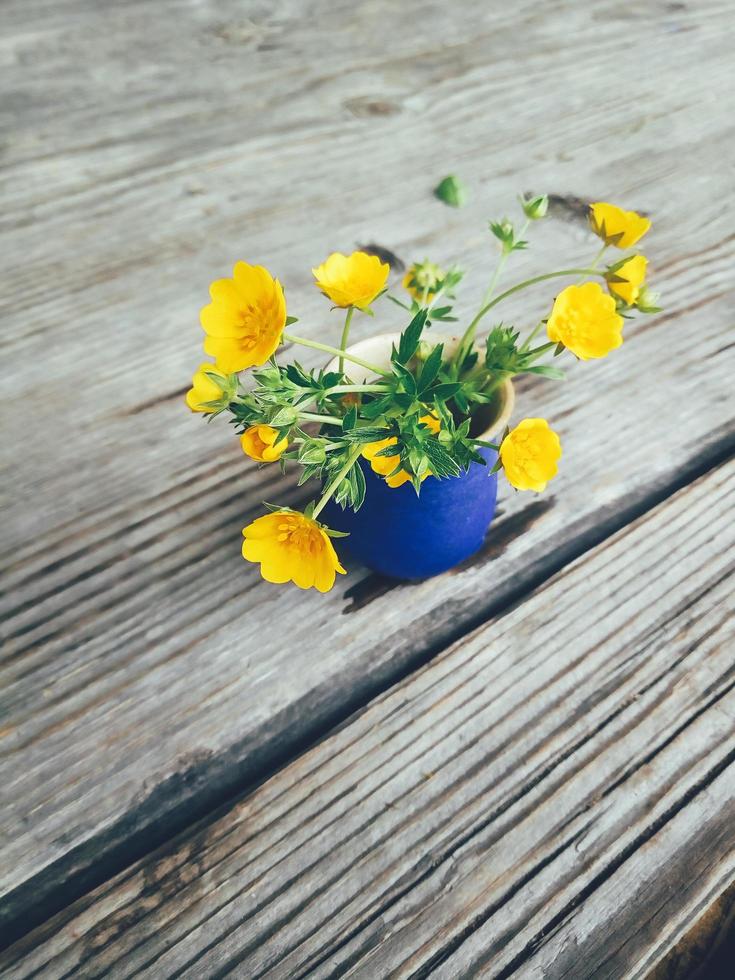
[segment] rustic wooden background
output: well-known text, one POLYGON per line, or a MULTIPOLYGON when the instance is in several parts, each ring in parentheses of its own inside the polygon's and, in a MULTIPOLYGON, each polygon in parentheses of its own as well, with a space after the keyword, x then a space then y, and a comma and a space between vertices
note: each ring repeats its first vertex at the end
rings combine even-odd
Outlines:
MULTIPOLYGON (((0 6, 2 315, 2 662, 0 666, 0 927, 10 948, 0 963, 7 976, 342 975, 640 976, 685 962, 682 943, 713 908, 724 918, 735 870, 732 570, 733 406, 733 11, 729 2, 456 3, 316 0, 123 2, 7 0, 0 6), (230 428, 192 418, 182 401, 202 343, 196 316, 209 286, 239 258, 264 263, 282 279, 302 334, 336 338, 340 326, 312 285, 310 267, 332 250, 377 242, 408 262, 425 256, 468 269, 459 309, 470 311, 495 260, 485 222, 510 210, 518 190, 551 193, 552 209, 508 279, 592 254, 584 202, 602 198, 650 213, 654 228, 644 242, 666 311, 628 327, 625 346, 604 362, 572 366, 568 384, 521 383, 519 410, 548 417, 565 443, 562 472, 543 497, 506 491, 485 550, 455 572, 418 585, 398 585, 355 566, 328 596, 270 587, 240 557, 240 530, 269 498, 298 503, 305 493, 246 463, 230 428), (433 200, 430 189, 449 171, 470 185, 471 206, 455 212, 433 200)), ((525 326, 548 306, 548 290, 510 304, 503 315, 525 326)), ((401 325, 388 303, 376 321, 356 317, 354 338, 401 325)))

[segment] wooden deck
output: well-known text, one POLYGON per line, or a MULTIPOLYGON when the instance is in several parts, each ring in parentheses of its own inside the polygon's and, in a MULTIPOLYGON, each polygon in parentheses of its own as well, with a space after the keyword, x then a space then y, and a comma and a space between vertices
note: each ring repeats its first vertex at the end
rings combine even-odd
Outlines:
MULTIPOLYGON (((726 926, 735 903, 735 623, 733 598, 735 449, 732 187, 732 9, 727 3, 519 3, 188 2, 7 0, 3 5, 0 224, 3 333, 0 726, 0 975, 4 977, 544 977, 688 977, 726 926), (651 214, 650 275, 664 295, 665 313, 628 326, 625 345, 606 361, 572 366, 568 383, 521 382, 520 411, 549 417, 565 444, 562 472, 542 497, 505 490, 484 550, 454 572, 416 585, 397 584, 355 566, 326 597, 268 585, 240 557, 240 528, 270 499, 303 500, 294 483, 248 465, 227 425, 204 426, 182 406, 202 338, 196 319, 209 283, 240 258, 263 262, 284 281, 301 333, 323 338, 329 324, 309 270, 331 250, 377 242, 408 262, 426 256, 467 268, 460 309, 469 311, 493 260, 485 220, 503 215, 520 189, 552 194, 552 208, 511 277, 592 252, 583 202, 604 198, 651 214), (430 190, 446 172, 460 173, 472 192, 471 206, 455 212, 432 199, 430 190)), ((503 315, 528 324, 540 299, 527 293, 503 315)), ((356 317, 355 340, 396 321, 385 307, 378 322, 356 317)))

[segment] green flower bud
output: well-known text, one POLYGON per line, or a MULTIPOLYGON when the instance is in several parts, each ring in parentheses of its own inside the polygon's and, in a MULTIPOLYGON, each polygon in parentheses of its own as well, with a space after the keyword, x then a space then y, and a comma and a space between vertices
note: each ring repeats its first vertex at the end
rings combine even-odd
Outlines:
POLYGON ((322 440, 314 439, 305 441, 300 448, 298 458, 299 462, 303 464, 323 464, 326 460, 326 451, 322 440))
POLYGON ((650 314, 660 312, 662 308, 657 305, 660 297, 660 293, 652 291, 644 284, 640 290, 634 305, 641 313, 650 314))
POLYGON ((541 195, 528 199, 523 196, 519 199, 524 212, 527 217, 532 220, 537 220, 543 218, 547 213, 549 201, 547 195, 541 195))
POLYGON ((468 193, 466 187, 455 175, 449 175, 440 181, 434 191, 435 196, 446 204, 458 208, 463 206, 467 203, 468 193))

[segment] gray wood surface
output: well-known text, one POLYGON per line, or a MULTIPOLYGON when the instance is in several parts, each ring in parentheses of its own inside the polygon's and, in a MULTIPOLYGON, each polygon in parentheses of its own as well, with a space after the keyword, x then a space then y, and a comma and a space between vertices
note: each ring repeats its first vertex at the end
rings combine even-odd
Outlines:
MULTIPOLYGON (((733 452, 731 230, 727 201, 732 185, 732 120, 722 96, 734 80, 728 5, 576 3, 474 5, 129 2, 120 4, 7 0, 2 9, 3 173, 0 231, 3 259, 2 481, 3 651, 0 672, 0 844, 3 856, 0 925, 22 927, 271 769, 361 704, 603 538, 733 452), (572 366, 568 385, 522 385, 519 411, 550 418, 565 442, 562 474, 542 499, 506 491, 488 546, 469 565, 429 583, 398 587, 357 569, 326 598, 270 587, 239 557, 240 531, 264 499, 300 500, 272 471, 250 469, 226 426, 203 426, 183 409, 182 395, 200 358, 197 314, 210 280, 225 274, 235 257, 263 261, 283 279, 302 331, 316 337, 337 328, 310 282, 310 267, 330 250, 376 241, 408 260, 425 255, 468 267, 462 309, 469 310, 493 258, 483 219, 504 213, 519 188, 556 194, 554 213, 511 276, 594 251, 576 198, 607 198, 652 214, 651 273, 665 293, 666 314, 627 329, 625 346, 604 363, 572 366), (473 207, 454 213, 431 199, 431 186, 454 169, 472 188, 473 207)), ((509 305, 520 326, 545 310, 548 292, 509 305)), ((392 308, 377 321, 358 319, 355 338, 396 323, 392 308)))
POLYGON ((518 607, 493 619, 392 690, 219 818, 120 876, 11 951, 2 963, 8 977, 108 976, 375 977, 441 976, 644 977, 735 876, 735 611, 731 589, 735 555, 735 530, 723 504, 735 494, 735 462, 699 480, 567 567, 518 607))

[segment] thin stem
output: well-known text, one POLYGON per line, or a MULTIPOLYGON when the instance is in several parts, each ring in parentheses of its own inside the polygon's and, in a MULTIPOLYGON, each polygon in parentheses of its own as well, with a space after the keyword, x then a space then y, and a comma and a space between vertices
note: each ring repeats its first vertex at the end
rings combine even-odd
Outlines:
POLYGON ((511 295, 538 283, 559 277, 581 275, 601 275, 594 268, 572 268, 539 275, 523 281, 509 288, 483 306, 469 325, 463 336, 458 349, 458 356, 460 351, 466 350, 472 345, 479 322, 489 311, 511 295))
POLYGON ((557 346, 557 342, 551 341, 543 344, 531 351, 530 352, 531 354, 538 355, 554 348, 557 346))
POLYGON ((537 324, 533 329, 520 348, 520 352, 524 352, 528 350, 532 341, 537 335, 544 323, 544 320, 540 320, 537 324))
POLYGON ((389 385, 374 384, 365 383, 367 384, 360 384, 340 385, 329 388, 328 395, 361 392, 379 393, 391 391, 389 385))
POLYGON ((444 287, 442 287, 436 291, 433 295, 431 301, 428 306, 429 311, 431 311, 435 305, 437 301, 444 293, 444 287))
POLYGON ((474 444, 483 446, 494 450, 498 452, 500 448, 498 444, 493 443, 486 440, 478 439, 472 439, 474 444))
POLYGON ((504 383, 506 379, 513 376, 513 372, 499 372, 499 376, 493 379, 489 386, 482 387, 483 393, 487 395, 491 394, 504 383))
MULTIPOLYGON (((595 256, 591 264, 590 269, 593 270, 597 270, 600 261, 608 246, 607 244, 603 243, 603 245, 595 256)), ((578 281, 581 283, 583 280, 578 281)))
POLYGON ((342 420, 333 416, 317 414, 305 412, 299 412, 299 419, 310 422, 317 422, 325 424, 330 424, 342 426, 342 420))
MULTIPOLYGON (((488 288, 483 298, 481 306, 486 305, 491 299, 503 269, 511 252, 503 250, 499 258, 488 288)), ((518 234, 518 240, 522 240, 523 236, 526 232, 530 224, 530 219, 526 219, 518 234)))
POLYGON ((334 347, 284 332, 281 337, 285 341, 325 352, 337 357, 342 357, 347 360, 357 364, 372 372, 386 377, 390 376, 390 372, 347 352, 342 351, 334 347))
POLYGON ((349 456, 346 463, 339 471, 332 482, 326 488, 320 500, 312 513, 312 518, 315 520, 341 483, 345 476, 352 468, 352 467, 361 453, 363 447, 357 446, 349 456))
MULTIPOLYGON (((344 442, 337 442, 331 443, 327 442, 322 445, 322 448, 327 452, 344 448, 344 442)), ((291 440, 290 445, 294 447, 311 441, 311 437, 305 436, 307 437, 297 437, 291 440)), ((298 453, 288 454, 287 458, 295 459, 298 457, 298 453)))
POLYGON ((603 255, 608 248, 607 244, 603 244, 599 251, 594 258, 591 264, 591 268, 596 269, 603 255))
POLYGON ((340 348, 343 353, 339 358, 338 367, 340 373, 344 373, 344 351, 346 351, 352 317, 354 312, 354 307, 350 306, 347 311, 347 312, 340 342, 340 348))

